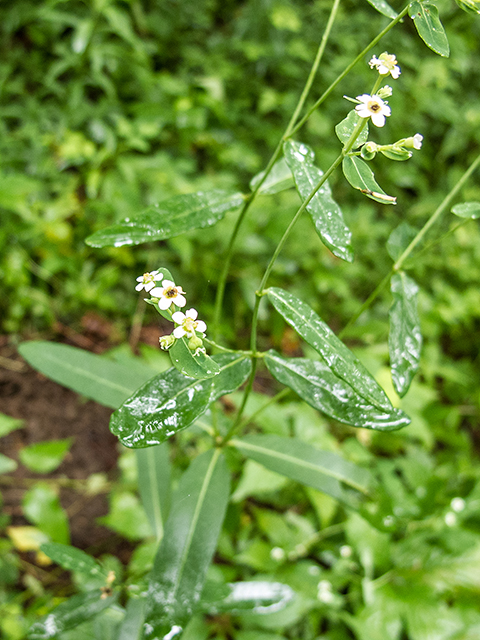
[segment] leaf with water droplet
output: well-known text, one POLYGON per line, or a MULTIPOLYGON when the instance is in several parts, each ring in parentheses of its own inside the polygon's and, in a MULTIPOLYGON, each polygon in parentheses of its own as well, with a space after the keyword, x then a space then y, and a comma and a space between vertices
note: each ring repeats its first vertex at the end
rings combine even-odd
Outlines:
MULTIPOLYGON (((274 164, 269 174, 262 184, 259 190, 259 194, 274 194, 290 188, 294 186, 294 183, 292 173, 284 158, 282 158, 274 164)), ((262 171, 253 178, 250 183, 250 187, 253 191, 263 177, 266 172, 262 171)))
MULTIPOLYGON (((356 126, 361 119, 354 109, 348 113, 345 119, 335 126, 335 131, 338 138, 344 145, 348 142, 356 126)), ((355 149, 367 142, 369 133, 368 122, 359 134, 353 147, 355 149)))
POLYGON ((162 640, 176 627, 180 632, 198 608, 208 569, 215 549, 228 502, 230 489, 230 479, 225 460, 219 448, 202 454, 195 459, 181 478, 173 499, 171 511, 165 527, 165 533, 155 559, 146 599, 144 634, 146 640, 162 640))
POLYGON ((383 15, 392 19, 395 19, 398 15, 388 3, 384 0, 367 0, 368 3, 383 15))
POLYGON ((66 570, 78 572, 91 577, 103 577, 106 581, 108 573, 95 559, 83 551, 74 547, 69 545, 52 542, 42 544, 40 550, 44 553, 54 562, 66 570))
POLYGON ((418 371, 422 342, 422 338, 417 307, 418 287, 416 283, 404 273, 401 272, 392 276, 391 283, 391 288, 393 299, 393 304, 390 310, 390 327, 388 344, 390 356, 392 380, 397 393, 402 397, 407 393, 413 378, 418 371))
POLYGON ((308 404, 329 416, 339 421, 356 427, 360 427, 383 431, 390 431, 397 430, 406 426, 410 423, 410 419, 400 410, 392 407, 383 410, 377 406, 369 403, 342 379, 336 376, 327 365, 321 362, 303 358, 284 358, 271 349, 265 354, 264 361, 271 374, 280 382, 293 390, 308 404))
POLYGON ((201 351, 196 355, 191 351, 187 343, 187 339, 183 337, 176 340, 175 344, 169 349, 169 354, 173 365, 177 369, 184 375, 199 379, 210 378, 219 374, 219 368, 216 362, 206 354, 201 351))
POLYGON ((480 202, 475 202, 471 202, 461 203, 457 204, 452 207, 451 212, 460 217, 465 218, 476 219, 480 218, 480 202))
POLYGON ((439 16, 438 8, 431 3, 414 1, 410 5, 408 11, 409 15, 412 19, 419 35, 428 47, 436 53, 444 57, 449 57, 450 49, 447 37, 439 16))
POLYGON ((236 615, 243 613, 270 614, 283 609, 295 598, 295 593, 288 585, 276 582, 260 581, 244 582, 221 584, 211 582, 206 584, 202 594, 199 610, 208 615, 218 615, 224 613, 236 615))
POLYGON ((136 245, 147 242, 162 240, 180 235, 188 231, 213 225, 224 217, 227 212, 237 208, 243 204, 244 196, 240 193, 221 190, 178 195, 150 207, 138 216, 98 231, 86 239, 87 244, 94 247, 136 245))
MULTIPOLYGON (((353 250, 351 246, 351 233, 344 221, 342 213, 337 203, 333 200, 330 186, 325 182, 306 207, 314 223, 316 231, 322 241, 336 256, 349 262, 353 262, 353 250)), ((324 173, 314 165, 315 154, 307 145, 290 140, 284 143, 284 152, 286 161, 294 176, 297 189, 302 200, 306 199, 319 182, 324 173)))

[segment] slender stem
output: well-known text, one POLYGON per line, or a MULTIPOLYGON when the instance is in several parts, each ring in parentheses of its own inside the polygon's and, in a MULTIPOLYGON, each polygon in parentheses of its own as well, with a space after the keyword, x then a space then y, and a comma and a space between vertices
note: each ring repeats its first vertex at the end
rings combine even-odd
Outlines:
POLYGON ((378 296, 389 283, 392 275, 399 271, 414 249, 432 226, 444 212, 472 174, 480 164, 480 154, 474 161, 456 184, 443 200, 425 224, 416 235, 392 267, 391 269, 361 306, 359 310, 349 321, 344 328, 339 334, 340 339, 358 319, 371 305, 378 296))

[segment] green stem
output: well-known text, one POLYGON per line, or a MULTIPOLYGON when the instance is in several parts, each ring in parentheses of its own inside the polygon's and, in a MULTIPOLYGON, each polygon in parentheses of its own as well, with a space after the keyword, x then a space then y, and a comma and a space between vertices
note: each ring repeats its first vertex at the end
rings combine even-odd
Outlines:
POLYGON ((339 334, 338 338, 342 338, 348 330, 371 305, 387 285, 390 282, 391 276, 398 272, 412 252, 435 222, 438 220, 467 181, 480 164, 480 154, 477 157, 460 179, 440 204, 422 228, 416 235, 394 264, 389 272, 377 286, 367 299, 361 306, 359 310, 350 320, 339 334))

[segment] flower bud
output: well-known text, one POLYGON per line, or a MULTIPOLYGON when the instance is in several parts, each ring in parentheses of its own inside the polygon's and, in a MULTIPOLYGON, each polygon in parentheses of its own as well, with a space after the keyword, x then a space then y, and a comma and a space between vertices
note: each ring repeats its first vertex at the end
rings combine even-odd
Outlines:
POLYGON ((203 342, 202 339, 195 335, 195 336, 191 337, 188 343, 188 346, 191 351, 195 351, 203 346, 203 342))
POLYGON ((378 149, 378 145, 371 141, 369 141, 365 144, 364 144, 361 150, 361 157, 365 160, 369 161, 375 158, 378 149))
POLYGON ((414 149, 419 150, 422 146, 423 136, 418 133, 406 139, 403 139, 397 142, 396 144, 403 147, 407 149, 414 149))
POLYGON ((385 86, 381 88, 377 91, 377 95, 383 100, 391 96, 392 96, 393 92, 392 88, 388 85, 385 85, 385 86))
POLYGON ((169 335, 161 336, 159 339, 160 348, 164 350, 168 350, 170 348, 175 344, 176 340, 176 338, 171 334, 169 335))

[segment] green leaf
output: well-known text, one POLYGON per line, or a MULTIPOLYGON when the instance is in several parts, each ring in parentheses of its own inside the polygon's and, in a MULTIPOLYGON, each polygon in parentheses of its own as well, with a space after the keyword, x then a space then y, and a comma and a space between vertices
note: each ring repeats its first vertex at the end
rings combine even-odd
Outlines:
POLYGON ((337 420, 356 427, 362 427, 382 431, 388 431, 397 430, 409 424, 410 420, 401 410, 392 408, 384 410, 375 405, 369 403, 355 392, 349 385, 339 378, 322 362, 301 358, 286 359, 272 350, 267 352, 264 358, 265 363, 270 372, 278 381, 292 389, 306 402, 316 409, 337 420))
POLYGON ((476 15, 480 15, 480 4, 479 0, 456 0, 457 5, 467 13, 471 13, 476 15))
MULTIPOLYGON (((294 186, 294 183, 292 173, 284 158, 282 158, 274 164, 269 174, 259 189, 259 194, 274 194, 284 190, 289 189, 294 186)), ((253 191, 263 177, 266 172, 262 171, 253 178, 250 183, 250 188, 253 191)))
POLYGON ((412 157, 412 152, 406 149, 398 147, 390 146, 392 147, 382 149, 380 147, 379 151, 386 157, 392 160, 397 161, 406 161, 412 157))
POLYGON ((14 418, 4 414, 0 412, 0 437, 3 437, 7 435, 11 432, 18 429, 23 428, 24 424, 24 420, 14 418))
POLYGON ((186 339, 182 337, 176 340, 175 344, 169 349, 169 353, 173 366, 184 375, 194 378, 199 379, 211 378, 219 373, 219 368, 217 363, 210 357, 203 353, 194 356, 192 352, 189 348, 186 339))
POLYGON ((19 455, 20 461, 29 469, 37 473, 49 473, 55 470, 60 465, 67 454, 73 442, 71 437, 66 439, 46 441, 33 444, 19 451, 19 455))
POLYGON ((168 445, 164 443, 147 449, 136 449, 139 490, 142 502, 153 530, 158 540, 162 539, 164 524, 167 517, 170 504, 170 466, 168 445))
POLYGON ((97 518, 98 522, 103 525, 118 533, 129 540, 140 540, 153 534, 148 519, 144 511, 141 509, 139 501, 136 495, 125 490, 120 493, 115 493, 110 495, 110 509, 108 515, 97 518))
POLYGON ((99 356, 71 346, 44 341, 31 341, 22 343, 19 348, 20 353, 30 365, 51 379, 85 396, 111 408, 116 408, 142 384, 152 376, 154 372, 145 365, 143 375, 140 366, 133 369, 129 366, 115 362, 104 356, 99 356))
POLYGON ((392 378, 394 386, 398 394, 402 397, 406 394, 413 379, 418 370, 422 343, 422 339, 417 307, 418 285, 404 273, 401 272, 392 276, 391 283, 391 290, 393 298, 393 304, 390 310, 390 328, 388 341, 390 357, 392 378))
POLYGON ((178 195, 148 208, 141 214, 133 219, 127 218, 119 223, 97 232, 87 238, 85 243, 94 247, 133 245, 175 237, 191 230, 211 226, 223 218, 228 211, 235 209, 242 205, 245 197, 240 193, 217 190, 212 191, 178 195))
POLYGON ((79 625, 95 616, 116 602, 117 596, 105 597, 101 590, 96 590, 76 595, 61 604, 48 614, 41 620, 33 624, 30 628, 28 634, 28 640, 47 640, 53 638, 58 638, 60 634, 79 625))
MULTIPOLYGON (((335 130, 338 139, 345 145, 349 140, 356 126, 361 119, 354 109, 348 113, 345 119, 336 125, 335 130)), ((356 141, 353 147, 354 149, 359 147, 367 142, 369 133, 368 122, 358 136, 356 141)))
POLYGON ((270 469, 289 478, 323 492, 345 503, 352 504, 351 500, 339 483, 343 482, 366 494, 372 482, 372 478, 369 472, 347 461, 341 457, 331 452, 319 450, 304 442, 295 438, 287 438, 269 434, 262 434, 249 436, 232 440, 230 444, 240 450, 243 454, 270 469))
POLYGON ((405 222, 403 222, 392 231, 387 241, 386 247, 389 254, 393 261, 397 261, 417 234, 417 230, 405 222))
POLYGON ((409 15, 412 19, 419 35, 426 45, 436 53, 444 57, 448 57, 450 53, 449 43, 443 26, 440 20, 437 7, 433 4, 415 1, 410 4, 408 11, 409 15))
POLYGON ((475 219, 480 218, 480 202, 467 202, 465 203, 458 204, 452 207, 451 212, 460 217, 464 218, 468 218, 475 219))
POLYGON ((119 631, 118 640, 142 640, 143 636, 143 627, 145 602, 143 598, 131 598, 128 602, 125 616, 119 631))
POLYGON ((368 403, 389 411, 391 407, 391 403, 380 386, 358 359, 309 306, 292 294, 279 288, 271 288, 267 291, 269 299, 275 308, 282 316, 297 332, 303 338, 321 355, 325 363, 335 376, 342 379, 360 396, 366 399, 368 403))
POLYGON ((368 164, 361 159, 355 156, 346 156, 343 161, 342 168, 346 179, 353 187, 359 190, 368 197, 383 204, 396 204, 396 197, 388 196, 375 181, 373 173, 368 164))
POLYGON ((62 508, 58 496, 50 486, 40 483, 25 493, 22 501, 24 514, 28 520, 34 524, 51 538, 52 541, 64 544, 69 544, 70 540, 69 526, 66 514, 62 508))
POLYGON ((367 0, 368 3, 383 15, 392 19, 395 19, 398 15, 388 3, 384 0, 367 0))
POLYGON ((16 461, 0 453, 0 474, 7 473, 9 473, 15 470, 18 466, 16 461))
MULTIPOLYGON (((353 261, 353 251, 351 247, 351 232, 345 224, 342 213, 337 203, 333 200, 330 187, 326 181, 307 206, 307 210, 310 214, 318 234, 322 241, 336 256, 349 262, 353 261)), ((296 186, 302 200, 306 199, 323 176, 323 172, 314 165, 315 154, 307 145, 289 140, 284 143, 285 159, 294 176, 296 186)))
POLYGON ((224 613, 235 615, 248 612, 259 614, 266 614, 282 610, 289 603, 294 599, 295 593, 288 585, 276 582, 260 581, 222 584, 206 584, 201 598, 200 608, 203 613, 209 615, 218 615, 224 613))
POLYGON ((40 550, 44 553, 55 563, 69 571, 74 571, 89 575, 93 577, 102 577, 107 578, 107 571, 92 557, 83 551, 72 546, 53 542, 51 543, 45 543, 41 545, 40 550))
POLYGON ((219 365, 219 372, 215 377, 201 380, 188 378, 174 368, 155 376, 145 384, 120 407, 111 417, 110 429, 119 438, 123 445, 132 448, 152 446, 164 442, 168 437, 189 426, 206 411, 210 403, 222 396, 233 391, 241 385, 249 374, 251 363, 245 356, 234 354, 222 354, 214 356, 213 360, 219 365))
POLYGON ((230 486, 230 479, 225 460, 217 448, 204 453, 195 459, 180 480, 179 486, 174 498, 170 515, 165 528, 165 534, 156 557, 147 596, 145 624, 145 638, 155 640, 166 637, 175 637, 175 631, 180 632, 198 607, 208 568, 214 553, 228 502, 230 486))

